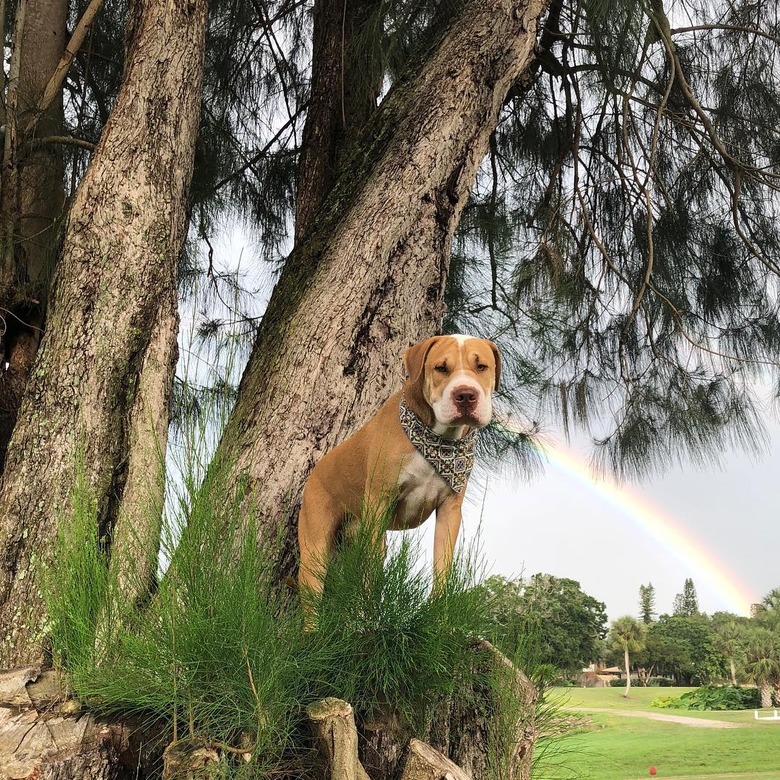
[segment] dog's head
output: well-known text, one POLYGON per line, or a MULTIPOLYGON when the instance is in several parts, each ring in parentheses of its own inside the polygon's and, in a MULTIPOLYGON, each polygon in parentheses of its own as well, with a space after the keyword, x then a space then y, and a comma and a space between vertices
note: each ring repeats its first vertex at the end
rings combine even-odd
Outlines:
POLYGON ((410 347, 404 354, 404 366, 407 378, 404 388, 404 397, 414 412, 430 427, 439 432, 461 426, 480 428, 488 424, 492 415, 492 392, 498 388, 501 369, 500 355, 495 344, 491 341, 466 335, 433 336, 410 347))

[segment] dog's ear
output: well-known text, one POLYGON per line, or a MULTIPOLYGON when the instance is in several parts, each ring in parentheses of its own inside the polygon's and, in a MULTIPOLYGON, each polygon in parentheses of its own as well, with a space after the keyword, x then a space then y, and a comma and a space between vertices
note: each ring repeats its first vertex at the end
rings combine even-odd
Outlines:
POLYGON ((439 337, 431 337, 409 347, 405 352, 403 356, 403 365, 407 381, 414 383, 421 383, 423 376, 423 372, 425 361, 430 350, 434 345, 438 341, 439 337))
POLYGON ((432 426, 435 421, 433 411, 425 397, 423 390, 424 382, 424 367, 427 356, 431 349, 439 339, 439 337, 431 337, 408 348, 405 352, 403 358, 403 363, 406 376, 406 381, 404 387, 404 396, 410 407, 426 425, 432 426))
POLYGON ((489 340, 489 344, 494 356, 495 360, 495 373, 494 390, 498 390, 499 386, 501 371, 501 359, 499 351, 497 345, 493 342, 489 340))

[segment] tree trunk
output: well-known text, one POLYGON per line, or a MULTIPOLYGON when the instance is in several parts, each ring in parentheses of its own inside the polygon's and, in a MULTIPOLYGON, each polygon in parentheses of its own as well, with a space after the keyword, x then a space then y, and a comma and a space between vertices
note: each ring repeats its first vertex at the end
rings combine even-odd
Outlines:
MULTIPOLYGON (((426 742, 473 778, 500 777, 506 780, 530 780, 535 742, 538 734, 536 718, 538 692, 529 679, 486 640, 475 641, 468 679, 471 685, 436 706, 424 735, 426 742)), ((392 780, 397 777, 397 766, 407 746, 408 734, 393 713, 376 713, 370 721, 358 724, 362 737, 360 748, 361 762, 373 780, 392 780)))
POLYGON ((57 227, 62 215, 65 197, 63 156, 60 146, 44 140, 62 134, 63 108, 61 95, 42 114, 37 111, 38 102, 65 49, 67 0, 23 0, 17 8, 11 71, 14 75, 7 97, 6 130, 0 191, 0 316, 0 474, 3 470, 7 448, 43 327, 49 281, 56 251, 57 227))
POLYGON ((624 698, 628 698, 630 693, 631 683, 630 671, 629 652, 627 644, 624 650, 624 663, 626 675, 626 688, 623 695, 624 698))
POLYGON ((295 525, 303 482, 318 458, 364 423, 402 379, 401 354, 408 345, 441 329, 452 236, 509 89, 532 61, 538 22, 548 0, 473 0, 464 5, 442 41, 418 71, 391 91, 368 126, 321 211, 315 228, 289 258, 263 320, 216 461, 230 485, 247 476, 248 501, 258 509, 260 544, 271 546, 280 534, 284 537, 279 569, 286 575, 295 569, 295 525))
POLYGON ((109 120, 69 213, 62 256, 57 268, 46 329, 9 448, 6 468, 0 483, 0 634, 5 640, 0 651, 0 668, 39 659, 46 616, 39 592, 42 562, 51 555, 58 522, 68 514, 75 461, 80 452, 89 486, 98 501, 101 530, 108 540, 123 538, 123 523, 133 523, 139 539, 156 538, 160 516, 130 509, 143 504, 127 492, 156 492, 158 483, 134 477, 149 461, 151 448, 164 453, 169 387, 174 355, 177 263, 185 235, 188 194, 200 105, 207 0, 137 1, 130 8, 131 43, 124 80, 109 120))
POLYGON ((729 656, 730 671, 731 681, 732 686, 737 686, 736 669, 734 656, 729 656))
POLYGON ((772 688, 770 684, 765 682, 759 684, 760 700, 760 706, 763 708, 768 708, 772 707, 772 688))
POLYGON ((381 73, 378 54, 373 47, 367 45, 365 27, 372 14, 380 14, 381 4, 376 0, 329 0, 317 0, 314 5, 313 18, 312 67, 310 94, 299 162, 296 199, 295 236, 297 244, 310 231, 315 214, 334 184, 348 148, 353 143, 374 111, 381 84, 381 73))

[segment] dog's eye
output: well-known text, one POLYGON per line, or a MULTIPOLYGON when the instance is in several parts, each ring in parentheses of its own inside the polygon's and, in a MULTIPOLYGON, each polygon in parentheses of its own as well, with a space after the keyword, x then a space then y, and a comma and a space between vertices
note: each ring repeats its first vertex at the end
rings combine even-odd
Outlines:
POLYGON ((478 363, 477 365, 477 369, 479 372, 483 372, 488 369, 488 366, 484 364, 478 363))
POLYGON ((446 365, 436 365, 434 369, 436 371, 440 373, 447 373, 447 369, 446 365))

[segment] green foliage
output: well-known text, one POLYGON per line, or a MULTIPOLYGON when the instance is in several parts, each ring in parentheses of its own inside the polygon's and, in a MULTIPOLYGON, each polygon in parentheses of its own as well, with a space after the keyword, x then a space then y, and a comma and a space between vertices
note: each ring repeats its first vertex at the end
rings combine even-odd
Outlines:
POLYGON ((726 659, 716 646, 715 634, 708 619, 704 616, 684 617, 663 615, 657 622, 650 626, 648 633, 651 660, 655 663, 657 672, 673 678, 678 685, 705 684, 724 679, 726 675, 726 659))
POLYGON ((692 617, 699 614, 698 601, 695 586, 691 578, 685 578, 684 587, 682 594, 677 594, 674 601, 673 613, 675 616, 692 617))
POLYGON ((391 546, 385 559, 371 528, 385 528, 389 517, 364 518, 357 530, 329 564, 323 594, 316 602, 317 629, 308 639, 307 651, 328 660, 327 666, 311 677, 310 697, 336 696, 347 700, 361 713, 371 713, 390 704, 416 731, 421 729, 430 714, 430 708, 468 684, 475 667, 473 644, 476 637, 493 634, 483 590, 474 587, 477 573, 472 559, 457 558, 446 584, 432 592, 427 568, 420 567, 421 549, 407 535, 391 546))
POLYGON ((759 704, 758 690, 754 688, 746 688, 731 686, 705 686, 692 691, 687 692, 678 697, 660 697, 652 701, 652 706, 661 708, 695 710, 741 710, 758 708, 759 704))
POLYGON ((639 599, 640 615, 642 622, 648 625, 653 621, 653 617, 655 613, 655 589, 651 582, 646 585, 640 585, 639 592, 639 599))
POLYGON ((647 683, 647 687, 674 687, 674 681, 668 678, 664 677, 650 677, 647 683))
POLYGON ((76 512, 63 526, 62 546, 57 557, 57 587, 48 589, 55 651, 77 694, 98 711, 138 717, 164 726, 166 739, 196 738, 249 749, 254 758, 242 771, 257 778, 283 767, 300 769, 301 730, 305 705, 329 695, 351 701, 359 721, 390 711, 407 733, 424 737, 437 707, 471 699, 481 687, 502 703, 490 734, 497 764, 512 746, 507 736, 511 719, 524 706, 506 678, 507 673, 478 642, 495 634, 485 590, 474 586, 479 569, 471 557, 457 557, 449 580, 433 593, 421 563, 420 549, 406 537, 391 547, 384 562, 368 520, 346 542, 329 567, 324 592, 317 604, 317 630, 306 632, 298 598, 278 589, 272 567, 273 551, 258 549, 253 519, 240 512, 241 491, 218 484, 213 470, 200 485, 185 479, 182 496, 169 506, 167 555, 170 563, 146 609, 107 639, 99 630, 112 590, 96 533, 94 506, 83 483, 76 486, 76 512))
POLYGON ((756 624, 780 634, 780 588, 773 588, 762 600, 758 606, 755 616, 756 624))
POLYGON ((600 656, 600 641, 605 636, 606 616, 604 604, 583 592, 577 581, 539 573, 525 580, 508 581, 495 575, 483 584, 490 594, 493 617, 500 630, 498 645, 511 655, 526 642, 528 637, 533 637, 539 662, 548 664, 565 672, 577 671, 600 656))
MULTIPOLYGON (((301 641, 300 625, 293 614, 281 621, 266 556, 256 548, 252 521, 239 516, 236 499, 207 481, 191 496, 185 529, 172 557, 171 564, 147 610, 111 644, 104 645, 96 658, 80 664, 65 663, 76 692, 101 710, 166 722, 174 739, 193 735, 233 745, 248 741, 256 758, 274 764, 288 747, 292 719, 298 711, 302 683, 295 659, 296 647, 301 641)), ((185 519, 179 516, 172 519, 181 524, 185 519)))
POLYGON ((760 625, 751 628, 746 637, 744 663, 745 672, 749 680, 759 686, 763 686, 780 683, 780 634, 760 625))
MULTIPOLYGON (((662 4, 625 0, 557 0, 540 23, 535 62, 510 93, 458 231, 449 277, 447 330, 498 336, 505 354, 505 382, 498 405, 508 411, 548 414, 591 435, 601 464, 622 473, 643 473, 685 458, 716 460, 732 443, 754 451, 762 445, 762 426, 752 381, 778 362, 780 331, 775 286, 780 243, 778 225, 780 94, 776 67, 780 31, 774 2, 736 0, 676 7, 672 27, 662 4)), ((288 248, 295 206, 297 168, 310 92, 312 4, 274 0, 209 2, 201 122, 192 187, 190 240, 180 270, 181 291, 191 294, 194 280, 205 276, 219 292, 233 283, 215 269, 223 258, 214 237, 226 223, 239 225, 255 239, 250 264, 270 259, 281 264, 288 248)), ((461 0, 392 0, 361 6, 344 41, 343 61, 353 82, 392 101, 392 87, 420 71, 423 60, 462 8, 461 0)), ((66 76, 62 136, 97 144, 122 81, 125 45, 134 39, 125 3, 104 3, 66 76)), ((494 426, 484 440, 491 456, 517 455, 521 464, 534 463, 528 437, 494 426)), ((207 312, 212 334, 230 332, 251 343, 256 323, 242 302, 223 318, 207 312)), ((82 145, 65 143, 67 186, 71 196, 92 154, 82 145)), ((375 139, 369 119, 358 158, 369 157, 375 139)), ((79 0, 70 9, 70 30, 88 3, 79 0)), ((10 3, 6 22, 11 36, 17 4, 10 3)), ((349 79, 332 79, 333 91, 343 90, 349 79)), ((197 399, 188 398, 183 408, 197 409, 197 399)))
POLYGON ((71 498, 71 514, 67 521, 59 526, 57 544, 59 553, 45 571, 43 579, 43 595, 48 607, 54 662, 66 668, 88 668, 95 665, 101 644, 109 644, 112 638, 104 633, 112 623, 113 616, 107 613, 114 601, 108 570, 108 560, 102 541, 98 536, 98 517, 97 504, 86 480, 82 461, 79 457, 76 463, 74 487, 71 498))
MULTIPOLYGON (((553 3, 543 29, 537 77, 512 95, 459 231, 454 262, 460 268, 449 289, 452 329, 503 332, 513 344, 512 361, 535 367, 542 409, 592 434, 601 465, 625 474, 643 474, 682 459, 716 460, 730 443, 752 450, 762 444, 762 427, 748 378, 759 375, 762 361, 774 364, 780 342, 774 281, 779 242, 776 156, 780 147, 776 122, 767 136, 763 129, 767 116, 780 117, 776 70, 762 64, 778 59, 778 20, 772 3, 729 2, 676 8, 672 29, 660 3, 576 1, 553 3)), ((518 409, 528 409, 529 385, 509 382, 504 394, 518 409)))
POLYGON ((634 652, 643 649, 646 638, 646 629, 643 623, 639 622, 631 616, 624 616, 615 620, 610 627, 608 638, 609 645, 614 649, 624 651, 634 652))

